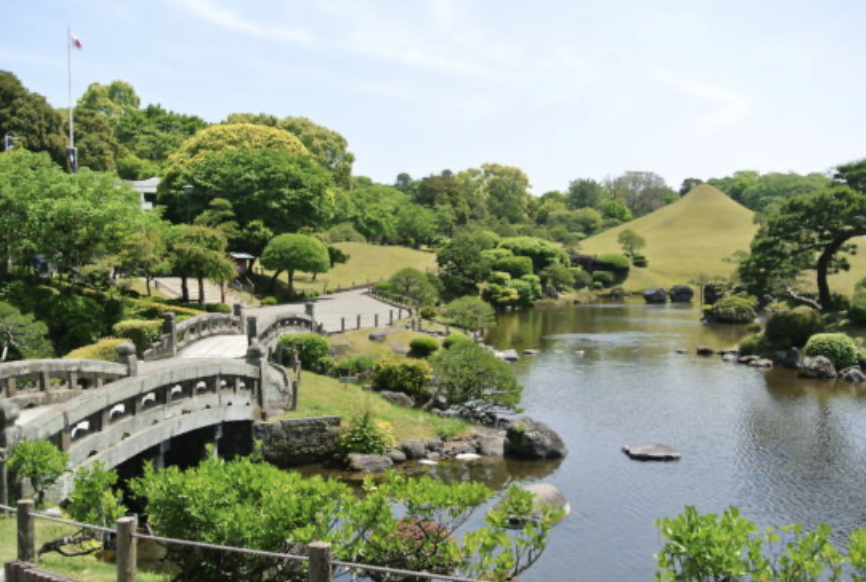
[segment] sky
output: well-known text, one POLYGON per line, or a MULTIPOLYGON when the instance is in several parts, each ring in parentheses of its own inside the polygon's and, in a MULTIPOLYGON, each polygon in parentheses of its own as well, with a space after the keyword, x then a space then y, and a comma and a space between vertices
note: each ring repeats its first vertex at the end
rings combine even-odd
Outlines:
POLYGON ((866 1, 847 0, 399 0, 0 0, 0 69, 14 72, 29 90, 42 94, 57 108, 68 103, 66 31, 69 26, 85 47, 72 55, 73 99, 77 99, 90 83, 123 80, 132 84, 143 101, 218 123, 233 111, 307 117, 344 135, 356 157, 354 173, 392 184, 401 171, 419 178, 448 169, 455 172, 489 162, 517 166, 528 174, 534 194, 566 189, 575 178, 606 179, 630 170, 655 171, 676 189, 685 177, 711 178, 750 168, 763 172, 828 172, 836 165, 866 157, 866 34, 866 1))

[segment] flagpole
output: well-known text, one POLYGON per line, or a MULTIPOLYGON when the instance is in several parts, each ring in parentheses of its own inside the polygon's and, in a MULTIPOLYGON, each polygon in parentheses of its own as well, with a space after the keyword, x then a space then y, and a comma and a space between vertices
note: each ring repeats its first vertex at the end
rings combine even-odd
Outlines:
MULTIPOLYGON (((72 155, 74 144, 73 121, 72 90, 71 61, 72 35, 70 27, 67 27, 67 45, 68 67, 68 95, 69 139, 69 152, 68 157, 72 155)), ((75 170, 70 162, 70 173, 73 173, 75 170)))

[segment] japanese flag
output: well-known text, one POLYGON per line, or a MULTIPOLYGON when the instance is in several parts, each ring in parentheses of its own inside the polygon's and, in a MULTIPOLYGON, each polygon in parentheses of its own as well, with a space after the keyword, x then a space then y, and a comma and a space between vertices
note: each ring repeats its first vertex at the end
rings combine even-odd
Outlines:
POLYGON ((80 39, 74 34, 70 33, 70 42, 73 47, 80 50, 83 49, 83 45, 80 39))

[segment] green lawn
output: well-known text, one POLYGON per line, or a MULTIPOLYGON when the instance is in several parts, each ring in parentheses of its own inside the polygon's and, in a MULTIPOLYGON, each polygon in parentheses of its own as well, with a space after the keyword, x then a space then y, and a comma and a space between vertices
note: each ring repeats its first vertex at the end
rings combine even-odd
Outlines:
MULTIPOLYGON (((345 288, 370 282, 386 279, 401 269, 407 267, 412 267, 422 271, 436 269, 436 257, 433 252, 421 251, 399 246, 381 246, 362 243, 336 243, 335 246, 351 256, 347 263, 336 265, 332 270, 317 277, 316 281, 312 281, 312 275, 305 273, 295 273, 295 286, 300 289, 314 289, 321 292, 326 285, 328 289, 345 288)), ((287 275, 283 274, 280 279, 287 282, 287 275)))
POLYGON ((460 434, 470 429, 470 425, 460 420, 442 418, 419 410, 402 408, 387 402, 376 393, 364 390, 359 385, 342 383, 336 379, 303 371, 299 394, 299 402, 297 410, 288 413, 276 419, 287 418, 301 418, 330 415, 339 415, 346 419, 369 411, 377 418, 389 422, 398 441, 406 439, 425 439, 437 436, 450 436, 460 434))
MULTIPOLYGON (((65 557, 55 553, 46 553, 39 560, 39 565, 42 569, 85 582, 112 582, 117 579, 116 568, 114 564, 101 561, 92 556, 65 557)), ((0 564, 17 558, 16 521, 13 516, 10 520, 0 517, 0 564)), ((37 551, 43 543, 76 533, 74 528, 37 519, 36 524, 37 541, 36 545, 37 551)), ((143 582, 167 582, 171 576, 139 572, 136 580, 143 582)))
POLYGON ((640 252, 648 258, 648 268, 632 268, 624 287, 631 292, 655 286, 670 287, 676 284, 684 284, 702 275, 714 278, 728 278, 734 271, 734 264, 722 261, 738 250, 747 250, 758 227, 753 222, 753 212, 740 205, 718 190, 708 185, 701 185, 675 203, 641 218, 585 240, 580 244, 580 252, 587 254, 622 253, 617 237, 623 230, 630 229, 642 236, 648 244, 640 252))

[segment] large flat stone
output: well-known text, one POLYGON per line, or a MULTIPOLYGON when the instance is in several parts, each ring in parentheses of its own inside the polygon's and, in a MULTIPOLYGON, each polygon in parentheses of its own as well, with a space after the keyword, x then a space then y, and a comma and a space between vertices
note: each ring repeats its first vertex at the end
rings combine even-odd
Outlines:
POLYGON ((681 459, 681 453, 666 445, 654 444, 656 445, 623 446, 622 451, 633 460, 646 461, 672 461, 681 459))

